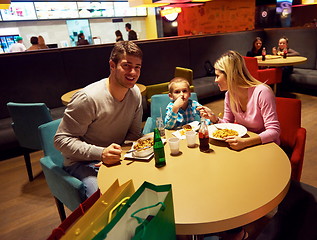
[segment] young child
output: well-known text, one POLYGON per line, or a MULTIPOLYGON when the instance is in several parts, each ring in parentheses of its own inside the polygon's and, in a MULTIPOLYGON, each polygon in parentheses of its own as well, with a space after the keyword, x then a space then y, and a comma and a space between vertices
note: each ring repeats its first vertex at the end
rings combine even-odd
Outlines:
POLYGON ((176 129, 182 126, 191 122, 195 121, 195 116, 199 116, 200 112, 195 108, 202 105, 197 102, 197 101, 189 99, 191 95, 189 82, 185 79, 180 77, 176 77, 171 80, 168 87, 169 91, 169 96, 172 101, 168 104, 166 108, 165 127, 167 129, 176 129))

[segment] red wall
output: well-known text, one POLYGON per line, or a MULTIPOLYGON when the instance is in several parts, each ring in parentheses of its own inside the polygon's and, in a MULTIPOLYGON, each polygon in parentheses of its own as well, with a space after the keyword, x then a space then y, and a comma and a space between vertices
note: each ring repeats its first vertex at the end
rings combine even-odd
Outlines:
POLYGON ((229 32, 249 30, 254 30, 255 14, 255 0, 215 0, 205 3, 204 5, 195 7, 182 8, 182 12, 178 15, 178 35, 192 35, 214 33, 229 32))

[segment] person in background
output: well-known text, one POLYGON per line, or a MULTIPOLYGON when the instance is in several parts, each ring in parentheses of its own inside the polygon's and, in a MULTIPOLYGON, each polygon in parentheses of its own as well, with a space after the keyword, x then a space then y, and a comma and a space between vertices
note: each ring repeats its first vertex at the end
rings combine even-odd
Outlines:
MULTIPOLYGON (((288 42, 289 42, 287 37, 281 37, 279 40, 278 44, 278 48, 274 47, 273 46, 272 53, 274 55, 278 55, 283 56, 284 54, 285 49, 287 53, 287 56, 297 56, 301 54, 293 49, 289 48, 288 42)), ((289 82, 289 78, 290 76, 293 72, 293 66, 285 66, 280 68, 282 68, 282 80, 281 87, 279 87, 285 91, 288 91, 290 86, 289 82)))
POLYGON ((26 51, 26 47, 23 44, 23 38, 19 36, 16 38, 16 42, 10 46, 9 51, 10 52, 21 52, 26 51))
POLYGON ((260 37, 256 37, 254 41, 253 40, 252 48, 251 50, 247 52, 246 56, 249 57, 261 56, 262 55, 263 43, 262 39, 260 37))
POLYGON ((245 126, 248 130, 257 134, 253 137, 243 138, 235 136, 225 137, 226 141, 233 150, 240 150, 254 145, 263 144, 271 142, 280 143, 279 134, 280 136, 280 127, 276 111, 275 96, 270 87, 252 77, 246 67, 243 57, 237 51, 228 51, 217 60, 214 65, 215 69, 216 77, 215 81, 218 85, 221 91, 227 91, 225 95, 224 117, 221 119, 215 116, 209 108, 203 106, 196 108, 201 112, 201 116, 211 120, 214 123, 237 123, 245 126))
POLYGON ((87 41, 85 38, 85 37, 84 33, 79 33, 78 36, 77 46, 85 45, 89 45, 88 39, 87 41))
POLYGON ((40 49, 48 49, 47 44, 46 46, 44 38, 40 35, 39 37, 38 35, 38 44, 40 49))
POLYGON ((189 82, 185 79, 180 77, 174 77, 170 82, 168 86, 169 92, 169 96, 172 101, 167 105, 166 110, 166 116, 164 121, 166 129, 176 129, 184 125, 194 121, 196 116, 200 116, 200 112, 196 110, 197 107, 202 105, 197 102, 197 101, 189 99, 191 95, 189 82))
POLYGON ((137 140, 141 135, 142 117, 143 111, 141 94, 139 88, 135 85, 140 75, 143 54, 141 50, 135 43, 128 41, 120 41, 115 44, 110 56, 109 64, 110 66, 110 76, 87 86, 81 90, 75 93, 67 107, 54 139, 54 145, 64 156, 64 169, 73 176, 83 181, 86 191, 86 197, 90 196, 98 189, 97 180, 97 174, 101 163, 108 165, 113 165, 120 164, 122 150, 120 145, 126 140, 137 140))
POLYGON ((32 46, 28 48, 27 51, 39 50, 40 49, 39 46, 38 41, 38 37, 34 36, 32 36, 30 40, 31 45, 32 46))
POLYGON ((131 29, 131 25, 130 23, 126 23, 125 26, 126 30, 128 33, 128 38, 129 42, 131 40, 138 40, 137 35, 135 31, 131 29))
POLYGON ((120 41, 124 41, 122 34, 120 30, 116 30, 115 32, 116 38, 116 42, 120 41))
POLYGON ((283 56, 285 49, 287 52, 287 56, 297 56, 301 54, 293 49, 289 48, 288 42, 289 42, 287 37, 282 37, 281 39, 280 37, 278 44, 278 48, 274 47, 273 46, 272 53, 274 55, 278 55, 283 56))

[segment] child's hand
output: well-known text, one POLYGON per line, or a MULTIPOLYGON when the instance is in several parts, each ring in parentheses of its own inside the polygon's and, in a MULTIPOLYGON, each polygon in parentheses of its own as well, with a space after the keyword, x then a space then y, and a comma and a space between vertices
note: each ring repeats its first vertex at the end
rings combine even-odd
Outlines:
POLYGON ((174 102, 173 108, 173 112, 178 113, 179 108, 180 108, 185 104, 185 100, 184 96, 179 96, 174 102))

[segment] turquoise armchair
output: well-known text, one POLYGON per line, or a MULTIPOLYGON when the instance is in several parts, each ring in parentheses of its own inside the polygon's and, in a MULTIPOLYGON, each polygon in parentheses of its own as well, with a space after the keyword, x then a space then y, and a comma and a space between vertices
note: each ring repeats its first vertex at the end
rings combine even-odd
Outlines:
MULTIPOLYGON (((154 129, 156 126, 156 118, 161 116, 161 111, 163 120, 164 121, 166 114, 166 109, 167 105, 171 102, 171 100, 168 95, 169 94, 156 94, 158 95, 153 95, 151 98, 151 116, 147 118, 146 122, 143 129, 143 134, 146 134, 154 131, 154 129)), ((198 101, 197 100, 197 94, 192 92, 191 95, 190 99, 198 101)), ((200 121, 199 117, 198 116, 196 120, 200 121)))
POLYGON ((12 126, 15 134, 20 146, 23 148, 23 152, 28 175, 30 181, 34 180, 32 169, 30 157, 30 152, 37 150, 42 150, 40 140, 38 134, 38 127, 42 124, 52 121, 52 119, 49 108, 47 107, 45 103, 18 103, 10 102, 6 104, 12 119, 12 126))
POLYGON ((61 153, 54 146, 54 137, 61 120, 59 119, 39 126, 39 131, 42 147, 44 151, 44 157, 40 159, 41 166, 43 170, 48 186, 51 192, 55 199, 56 204, 58 209, 61 221, 65 220, 66 216, 65 212, 64 205, 72 211, 74 211, 85 199, 85 191, 83 183, 78 179, 72 176, 66 172, 63 168, 63 157, 61 153))

